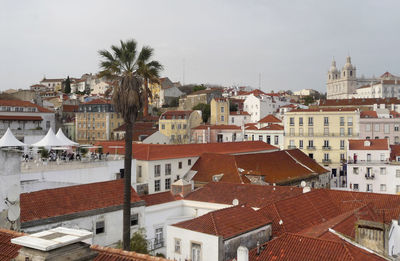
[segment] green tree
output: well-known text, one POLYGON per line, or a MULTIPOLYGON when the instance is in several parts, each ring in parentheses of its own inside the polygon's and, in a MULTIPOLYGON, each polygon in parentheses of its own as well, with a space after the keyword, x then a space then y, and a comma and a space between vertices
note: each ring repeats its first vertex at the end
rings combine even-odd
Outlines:
POLYGON ((151 97, 151 92, 147 92, 149 83, 159 83, 159 76, 160 72, 164 67, 157 61, 148 61, 153 57, 154 49, 148 46, 144 46, 141 51, 138 58, 138 74, 144 79, 145 89, 144 87, 145 97, 146 97, 143 102, 143 115, 144 117, 148 116, 148 102, 151 97))
POLYGON ((64 93, 68 94, 71 93, 71 82, 69 77, 69 75, 65 81, 65 84, 64 93))
POLYGON ((202 118, 204 123, 207 123, 211 113, 210 105, 208 104, 207 104, 202 103, 198 104, 191 109, 195 110, 199 110, 202 111, 202 118))
POLYGON ((148 251, 148 242, 147 242, 145 234, 143 230, 139 230, 133 234, 131 239, 130 242, 130 250, 139 253, 146 254, 150 253, 148 251))
POLYGON ((308 106, 310 104, 314 102, 314 98, 311 96, 308 96, 304 97, 304 104, 308 106))
POLYGON ((201 85, 197 85, 193 87, 193 92, 200 91, 201 90, 205 90, 206 88, 202 83, 201 85))
POLYGON ((130 250, 130 243, 131 189, 132 146, 132 133, 133 125, 136 120, 139 113, 143 107, 143 100, 148 99, 147 95, 151 92, 144 90, 143 79, 138 73, 140 61, 139 60, 143 55, 137 51, 137 43, 134 39, 120 42, 120 46, 112 45, 111 51, 105 50, 100 50, 99 54, 102 59, 100 65, 101 70, 98 76, 107 78, 115 83, 112 99, 113 106, 116 112, 121 113, 123 119, 126 126, 125 142, 124 177, 124 193, 123 216, 123 250, 130 250))
POLYGON ((229 107, 230 112, 234 112, 238 111, 238 104, 232 103, 228 104, 230 105, 230 109, 229 107))

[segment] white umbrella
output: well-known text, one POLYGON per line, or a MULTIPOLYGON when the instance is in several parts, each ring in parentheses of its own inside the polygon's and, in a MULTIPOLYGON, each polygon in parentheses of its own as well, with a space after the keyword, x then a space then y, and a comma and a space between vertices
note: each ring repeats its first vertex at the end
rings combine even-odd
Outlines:
POLYGON ((39 141, 31 145, 31 146, 40 147, 50 147, 63 146, 67 146, 71 144, 66 144, 66 142, 61 140, 57 138, 52 129, 50 128, 46 136, 39 141))
POLYGON ((23 146, 27 146, 27 145, 21 142, 17 139, 15 137, 12 133, 9 127, 6 132, 0 140, 0 147, 12 147, 23 146))
POLYGON ((62 131, 61 128, 60 128, 57 133, 56 136, 59 140, 66 142, 69 146, 78 146, 79 144, 67 138, 62 131))

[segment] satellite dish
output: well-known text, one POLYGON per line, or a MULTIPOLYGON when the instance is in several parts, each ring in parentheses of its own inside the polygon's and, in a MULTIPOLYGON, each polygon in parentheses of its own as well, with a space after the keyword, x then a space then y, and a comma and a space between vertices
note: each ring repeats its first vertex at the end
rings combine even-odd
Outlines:
POLYGON ((279 225, 282 225, 283 223, 283 221, 281 219, 279 222, 279 225))
POLYGON ((301 181, 301 184, 300 184, 303 189, 306 185, 306 182, 305 181, 301 181))
POLYGON ((14 222, 19 218, 20 214, 20 206, 18 205, 10 205, 8 209, 8 211, 7 215, 8 219, 10 222, 14 222))
POLYGON ((239 204, 239 200, 237 199, 233 199, 232 204, 232 205, 237 206, 239 204))
POLYGON ((14 184, 14 185, 11 186, 7 193, 7 199, 10 203, 14 204, 17 200, 19 200, 20 191, 20 187, 19 186, 14 184))

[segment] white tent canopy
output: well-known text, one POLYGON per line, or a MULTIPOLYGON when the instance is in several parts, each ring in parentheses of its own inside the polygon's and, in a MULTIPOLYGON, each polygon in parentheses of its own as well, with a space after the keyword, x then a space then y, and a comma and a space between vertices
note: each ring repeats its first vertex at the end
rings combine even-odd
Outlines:
POLYGON ((70 146, 70 144, 68 144, 64 141, 60 140, 54 133, 51 127, 46 135, 46 136, 39 141, 33 144, 32 145, 32 146, 39 147, 45 147, 62 146, 70 146))
POLYGON ((14 147, 21 146, 25 146, 27 145, 23 143, 16 139, 14 135, 12 133, 10 129, 9 127, 3 136, 0 140, 0 147, 14 147))
POLYGON ((69 146, 77 146, 80 144, 78 143, 77 143, 67 138, 62 131, 60 127, 56 135, 56 137, 60 140, 65 142, 69 144, 69 146))

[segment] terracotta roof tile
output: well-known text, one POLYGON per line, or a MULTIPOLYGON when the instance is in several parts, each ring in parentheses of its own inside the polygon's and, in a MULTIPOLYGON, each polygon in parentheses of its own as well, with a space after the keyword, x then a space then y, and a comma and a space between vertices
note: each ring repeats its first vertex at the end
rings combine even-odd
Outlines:
POLYGON ((360 118, 378 118, 377 112, 375 111, 361 111, 360 114, 360 118))
POLYGON ((291 113, 294 112, 329 112, 348 111, 357 111, 357 108, 353 107, 336 108, 332 108, 318 107, 320 108, 316 108, 300 109, 295 109, 290 111, 291 113))
POLYGON ((125 251, 120 249, 116 249, 108 247, 104 247, 96 245, 92 245, 90 249, 97 251, 98 255, 92 260, 97 261, 168 261, 167 259, 160 257, 151 256, 146 254, 143 254, 131 251, 125 251))
POLYGON ((358 106, 367 106, 367 105, 371 106, 374 104, 388 104, 386 105, 395 104, 400 104, 400 100, 396 98, 364 98, 356 99, 352 98, 354 99, 340 99, 321 100, 319 106, 323 106, 327 107, 332 106, 353 106, 351 107, 358 106))
POLYGON ((17 245, 11 243, 11 239, 25 235, 26 234, 10 230, 0 228, 0 261, 7 261, 12 260, 17 257, 18 253, 21 248, 21 246, 17 245))
MULTIPOLYGON (((123 192, 124 180, 122 179, 110 181, 94 183, 44 190, 28 193, 22 193, 20 197, 21 213, 21 223, 29 221, 42 219, 85 211, 113 206, 118 206, 123 204, 123 192)), ((131 202, 139 202, 141 199, 132 187, 131 194, 131 202)))
POLYGON ((261 128, 258 130, 284 130, 284 127, 282 125, 276 124, 268 124, 270 125, 261 128))
POLYGON ((171 194, 170 190, 165 192, 151 194, 140 196, 142 197, 140 198, 146 202, 146 206, 149 206, 161 204, 174 201, 177 199, 171 194))
POLYGON ((184 119, 186 117, 187 120, 193 111, 194 112, 195 111, 190 110, 192 111, 167 111, 161 114, 160 119, 184 119))
POLYGON ((349 150, 389 150, 389 144, 388 139, 361 139, 355 140, 349 139, 349 150), (370 144, 368 145, 365 144, 370 144))
POLYGON ((40 116, 27 116, 9 115, 0 115, 0 120, 13 120, 30 121, 41 121, 44 119, 40 116))
MULTIPOLYGON (((246 141, 244 142, 232 142, 216 143, 194 144, 182 144, 178 145, 164 144, 151 144, 133 143, 133 158, 140 160, 155 160, 175 158, 197 157, 206 152, 212 151, 216 153, 231 154, 249 152, 260 152, 264 151, 277 150, 277 148, 271 145, 261 141, 246 141)), ((120 146, 124 147, 124 141, 106 141, 104 142, 98 142, 94 145, 99 145, 103 147, 103 152, 112 154, 116 153, 114 148, 108 148, 111 146, 120 146)), ((124 148, 118 149, 118 153, 123 154, 124 152, 124 148)))
POLYGON ((400 156, 400 145, 398 144, 396 145, 390 145, 390 149, 391 151, 390 156, 390 160, 396 160, 397 157, 400 156))
POLYGON ((211 129, 226 130, 241 130, 241 127, 236 125, 200 125, 191 129, 193 130, 205 130, 209 128, 211 129))
POLYGON ((19 107, 32 107, 37 108, 38 112, 48 113, 52 113, 53 112, 49 110, 36 104, 32 103, 28 101, 16 100, 0 100, 0 106, 19 107))
POLYGON ((248 112, 244 111, 233 111, 229 113, 231 114, 229 115, 234 116, 238 116, 238 115, 242 116, 246 116, 250 115, 248 112))
POLYGON ((226 204, 231 204, 234 199, 238 200, 240 204, 245 204, 254 207, 261 207, 278 200, 287 198, 302 194, 302 189, 297 187, 281 186, 268 186, 264 185, 242 184, 219 182, 210 182, 203 187, 192 192, 185 197, 185 199, 190 200, 226 204))
POLYGON ((240 205, 211 212, 196 218, 178 223, 173 225, 174 226, 190 230, 213 235, 220 236, 225 240, 255 229, 265 226, 271 223, 271 220, 263 216, 252 208, 244 205, 240 205))
POLYGON ((65 112, 78 112, 79 108, 79 105, 64 105, 66 104, 62 105, 62 111, 65 112))
POLYGON ((323 260, 352 261, 386 260, 376 255, 355 246, 343 240, 335 241, 314 238, 288 233, 286 233, 281 236, 270 241, 263 245, 262 249, 259 255, 257 255, 257 249, 252 249, 249 253, 249 260, 254 261, 275 260, 273 261, 288 260, 300 260, 319 261, 323 260))
POLYGON ((281 123, 282 121, 273 115, 271 114, 270 114, 266 116, 259 121, 259 123, 281 123))
POLYGON ((85 103, 83 104, 111 104, 111 100, 99 99, 92 99, 92 100, 85 103))

